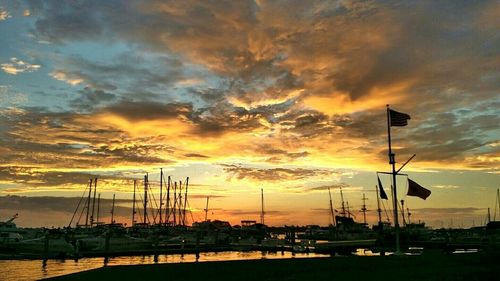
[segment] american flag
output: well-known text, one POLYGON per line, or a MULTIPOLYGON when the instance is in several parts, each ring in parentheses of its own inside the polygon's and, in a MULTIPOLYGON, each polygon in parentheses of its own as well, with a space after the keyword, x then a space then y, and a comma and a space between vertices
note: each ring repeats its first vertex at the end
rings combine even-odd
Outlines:
POLYGON ((390 121, 390 125, 393 126, 406 126, 408 125, 408 121, 407 120, 411 119, 409 115, 405 113, 398 112, 391 109, 389 109, 390 121))

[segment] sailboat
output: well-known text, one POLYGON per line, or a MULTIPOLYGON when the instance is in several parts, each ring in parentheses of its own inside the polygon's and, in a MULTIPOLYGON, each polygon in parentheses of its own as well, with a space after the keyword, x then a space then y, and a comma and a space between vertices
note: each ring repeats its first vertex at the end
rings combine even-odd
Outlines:
POLYGON ((499 213, 500 211, 500 191, 498 188, 497 190, 495 206, 495 209, 493 217, 493 220, 491 220, 491 218, 489 214, 488 215, 488 221, 486 225, 487 230, 490 232, 500 232, 500 220, 496 220, 497 209, 499 213))

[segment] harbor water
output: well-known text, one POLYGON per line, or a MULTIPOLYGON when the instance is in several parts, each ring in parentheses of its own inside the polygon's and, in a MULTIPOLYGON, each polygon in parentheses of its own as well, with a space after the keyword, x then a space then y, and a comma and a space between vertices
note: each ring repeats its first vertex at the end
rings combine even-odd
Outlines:
POLYGON ((126 256, 109 258, 106 262, 104 258, 84 258, 77 260, 49 260, 45 261, 39 260, 0 260, 0 280, 5 281, 20 281, 37 280, 45 278, 63 275, 76 272, 88 270, 105 266, 143 264, 197 262, 239 260, 262 259, 297 258, 328 257, 329 255, 310 253, 272 252, 253 251, 245 252, 227 251, 229 252, 212 252, 200 253, 198 259, 195 254, 180 254, 158 255, 156 261, 154 255, 146 256, 126 256))

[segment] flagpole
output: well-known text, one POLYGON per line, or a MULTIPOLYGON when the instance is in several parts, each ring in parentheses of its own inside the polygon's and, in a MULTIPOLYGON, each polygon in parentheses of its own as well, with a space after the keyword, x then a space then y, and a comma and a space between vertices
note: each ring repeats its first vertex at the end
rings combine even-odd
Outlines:
POLYGON ((377 203, 378 220, 378 224, 380 229, 382 226, 381 211, 382 213, 380 206, 380 199, 379 188, 377 184, 376 187, 377 203))
POLYGON ((396 173, 395 162, 395 155, 392 151, 391 144, 391 133, 390 129, 391 125, 390 120, 390 111, 388 103, 387 106, 387 115, 388 137, 388 147, 389 151, 388 154, 389 158, 389 162, 392 166, 392 170, 393 192, 393 203, 395 231, 396 245, 396 254, 400 254, 399 226, 398 219, 398 215, 397 208, 398 210, 397 200, 396 177, 397 171, 396 173))

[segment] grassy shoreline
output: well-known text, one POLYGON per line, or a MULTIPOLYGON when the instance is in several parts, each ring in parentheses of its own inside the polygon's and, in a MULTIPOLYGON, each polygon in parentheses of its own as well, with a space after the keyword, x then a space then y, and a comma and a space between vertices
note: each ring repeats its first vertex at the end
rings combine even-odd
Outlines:
POLYGON ((460 280, 496 280, 498 276, 498 254, 477 253, 473 254, 458 254, 450 255, 433 253, 419 256, 401 256, 367 257, 354 256, 326 258, 317 258, 223 261, 164 264, 112 266, 50 278, 45 280, 157 280, 180 280, 184 281, 197 280, 215 280, 219 281, 228 280, 359 280, 460 280))

